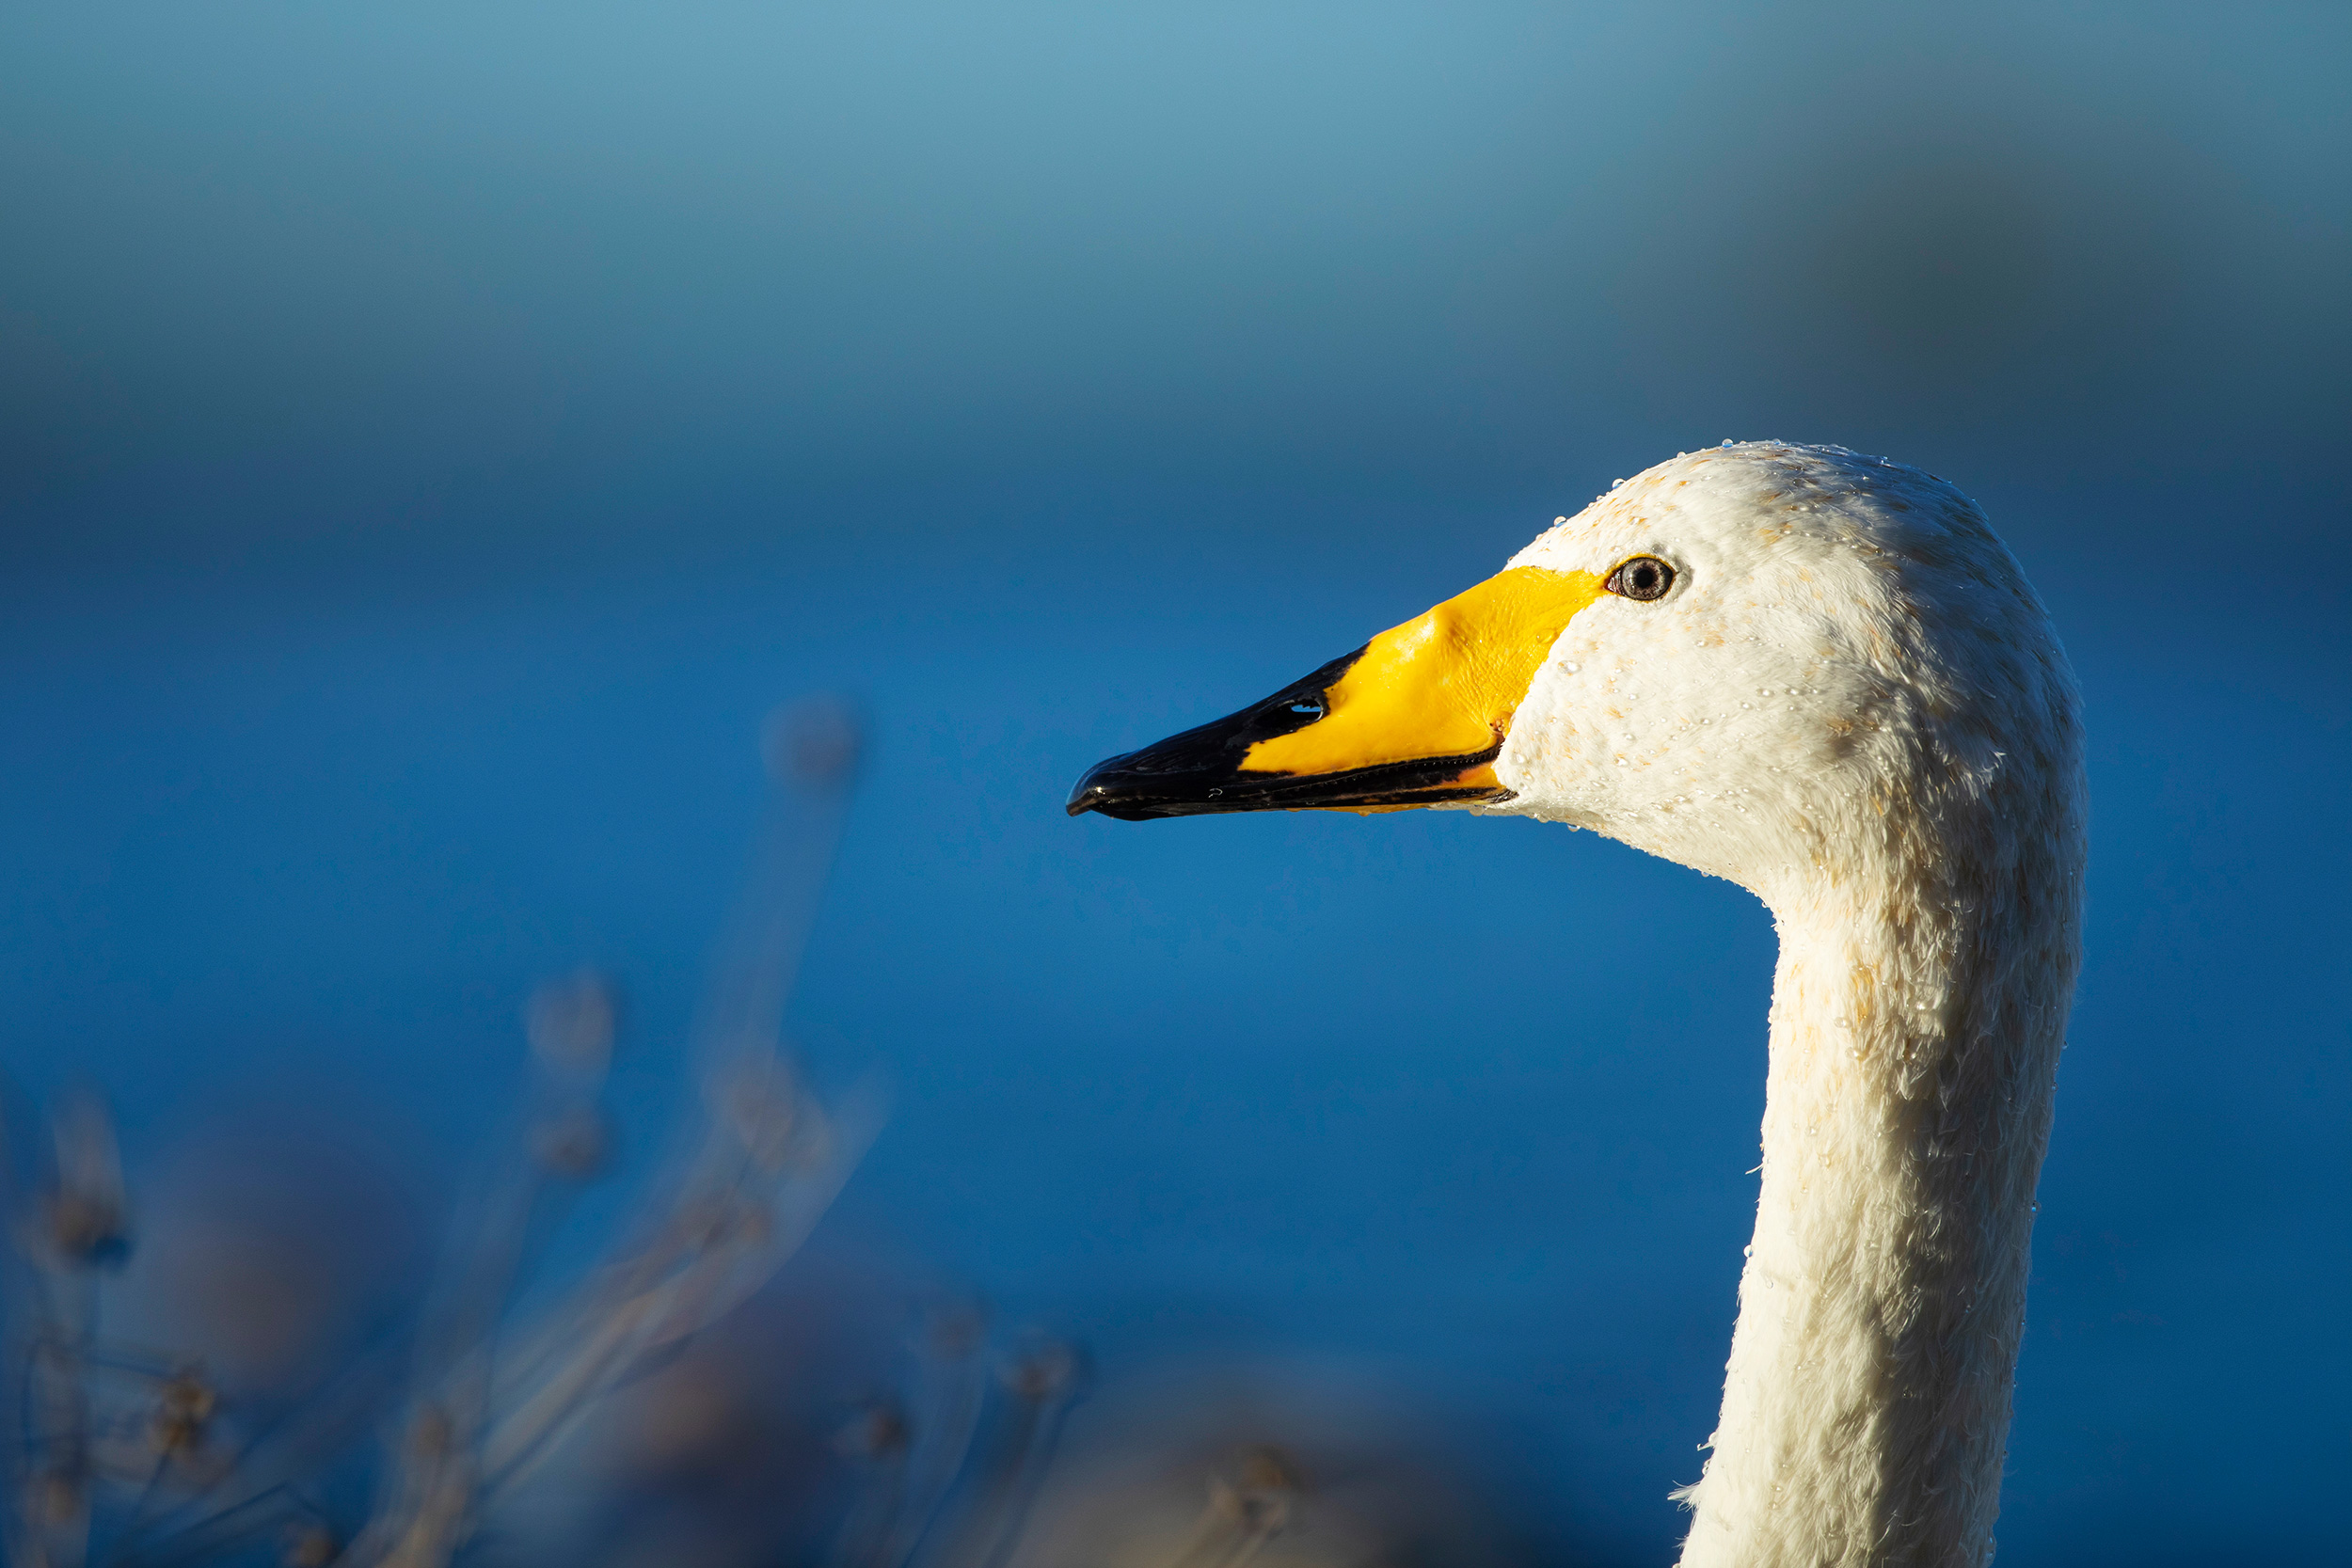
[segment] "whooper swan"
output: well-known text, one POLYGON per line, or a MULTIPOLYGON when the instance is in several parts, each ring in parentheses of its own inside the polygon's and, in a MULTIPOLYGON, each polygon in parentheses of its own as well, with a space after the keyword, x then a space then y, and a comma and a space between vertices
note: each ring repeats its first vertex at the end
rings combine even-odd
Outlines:
POLYGON ((1681 1562, 1727 1568, 1982 1564, 1990 1556, 2023 1316, 2035 1185, 2051 1125, 2054 1076, 2078 968, 2086 802, 2076 684, 2042 606, 1976 505, 1941 479, 1838 448, 1749 442, 1663 462, 1549 530, 1491 578, 1237 714, 1099 765, 1079 783, 1068 808, 1130 819, 1266 809, 1389 810, 1444 804, 1585 827, 1752 890, 1773 911, 1781 942, 1772 1009, 1761 1190, 1710 1460, 1682 1496, 1695 1513, 1681 1562))

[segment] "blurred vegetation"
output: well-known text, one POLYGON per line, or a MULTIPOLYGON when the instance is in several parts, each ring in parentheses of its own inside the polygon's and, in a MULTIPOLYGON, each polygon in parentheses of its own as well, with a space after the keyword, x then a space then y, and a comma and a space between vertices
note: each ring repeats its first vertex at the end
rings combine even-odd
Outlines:
POLYGON ((146 1208, 130 1187, 103 1101, 87 1091, 61 1098, 42 1132, 17 1128, 0 1302, 0 1397, 19 1419, 0 1444, 5 1559, 24 1568, 152 1568, 219 1561, 315 1568, 436 1568, 459 1561, 724 1568, 801 1562, 844 1568, 1008 1568, 1015 1563, 1233 1568, 1255 1560, 1311 1566, 1404 1561, 1441 1529, 1453 1562, 1497 1560, 1497 1527, 1462 1508, 1404 1446, 1333 1428, 1311 1396, 1251 1417, 1254 1431, 1295 1427, 1293 1446, 1243 1441, 1200 1391, 1146 1402, 1147 1424, 1085 1465, 1028 1537, 1070 1409, 1089 1385, 1084 1352, 1051 1336, 997 1334, 977 1302, 901 1300, 871 1277, 778 1283, 881 1126, 880 1092, 867 1085, 829 1106, 803 1087, 782 1036, 783 1009, 860 761, 855 716, 835 701, 785 709, 765 737, 771 773, 783 786, 702 1025, 704 1130, 687 1156, 647 1181, 638 1209, 585 1264, 551 1269, 554 1243, 582 1188, 612 1173, 617 1132, 603 1093, 624 1011, 610 981, 585 970, 541 986, 523 1013, 531 1072, 510 1141, 462 1201, 440 1263, 422 1263, 400 1199, 310 1130, 262 1125, 226 1132, 146 1208), (1298 1452, 1347 1457, 1311 1507, 1298 1452), (135 1248, 163 1254, 126 1296, 119 1277, 135 1248), (894 1353, 878 1323, 911 1323, 894 1353))

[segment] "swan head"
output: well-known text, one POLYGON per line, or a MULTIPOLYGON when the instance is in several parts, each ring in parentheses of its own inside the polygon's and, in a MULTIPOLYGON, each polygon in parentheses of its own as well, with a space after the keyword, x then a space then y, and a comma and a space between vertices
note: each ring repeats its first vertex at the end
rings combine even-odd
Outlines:
POLYGON ((1068 809, 1134 818, 1272 809, 1377 811, 1436 806, 1534 816, 1592 830, 1757 890, 1881 849, 1916 813, 1983 806, 2004 777, 2075 778, 2074 684, 2042 607, 1973 501, 1931 474, 1839 448, 1756 442, 1703 450, 1648 468, 1541 534, 1493 577, 1232 716, 1099 764, 1077 784, 1068 809))

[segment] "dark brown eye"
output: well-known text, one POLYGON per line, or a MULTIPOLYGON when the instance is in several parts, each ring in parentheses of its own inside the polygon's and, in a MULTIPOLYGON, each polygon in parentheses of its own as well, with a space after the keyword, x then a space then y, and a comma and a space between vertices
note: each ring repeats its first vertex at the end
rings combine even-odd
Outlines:
POLYGON ((1603 584, 1607 591, 1636 601, 1651 601, 1661 598, 1671 590, 1676 578, 1675 569, 1665 562, 1652 556, 1637 556, 1621 562, 1603 584))

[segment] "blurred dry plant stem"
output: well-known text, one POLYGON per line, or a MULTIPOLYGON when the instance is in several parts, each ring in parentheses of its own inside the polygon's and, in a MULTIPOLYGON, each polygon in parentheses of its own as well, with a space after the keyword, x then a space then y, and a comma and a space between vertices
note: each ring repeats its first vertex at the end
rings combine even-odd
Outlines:
MULTIPOLYGON (((777 714, 763 737, 772 788, 752 875, 698 1031, 708 1125, 696 1150, 660 1182, 608 1259, 527 1322, 515 1309, 539 1246, 571 1194, 608 1166, 612 1134, 600 1096, 619 1022, 616 996, 602 977, 584 972, 546 985, 526 1009, 532 1081, 525 1134, 471 1203, 411 1345, 406 1373, 359 1366, 280 1420, 234 1431, 204 1370, 107 1342, 102 1314, 106 1272, 127 1255, 134 1230, 115 1135, 95 1096, 72 1095, 56 1106, 46 1172, 10 1192, 5 1305, 7 1394, 19 1420, 5 1453, 6 1561, 23 1568, 152 1568, 253 1550, 275 1536, 279 1561, 320 1568, 429 1568, 449 1562, 501 1498, 548 1457, 604 1395, 738 1305, 792 1255, 834 1199, 878 1128, 880 1097, 867 1090, 828 1109, 804 1091, 782 1044, 783 1010, 856 781, 861 745, 856 717, 840 702, 816 700, 777 714), (306 1483, 372 1425, 389 1428, 373 1509, 345 1538, 306 1483)), ((937 1455, 922 1451, 899 1496, 928 1515, 946 1490, 937 1455)), ((872 1563, 897 1563, 913 1547, 908 1524, 889 1508, 872 1563)), ((958 1393, 941 1433, 961 1453, 972 1422, 958 1393)))
POLYGON ((1208 1502, 1192 1541, 1173 1568, 1241 1568, 1293 1522, 1294 1506, 1302 1488, 1295 1465, 1280 1449, 1261 1445, 1244 1452, 1232 1478, 1212 1478, 1208 1502))
POLYGON ((869 1465, 868 1484, 837 1537, 836 1568, 900 1568, 914 1558, 945 1568, 1001 1568, 1012 1559, 1057 1446, 1062 1420, 1086 1386, 1087 1367, 1075 1346, 1055 1339, 1035 1338, 997 1365, 997 1400, 989 1398, 986 1323, 977 1309, 962 1306, 933 1314, 919 1347, 914 1410, 890 1401, 870 1408, 836 1440, 843 1451, 869 1465))

